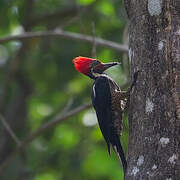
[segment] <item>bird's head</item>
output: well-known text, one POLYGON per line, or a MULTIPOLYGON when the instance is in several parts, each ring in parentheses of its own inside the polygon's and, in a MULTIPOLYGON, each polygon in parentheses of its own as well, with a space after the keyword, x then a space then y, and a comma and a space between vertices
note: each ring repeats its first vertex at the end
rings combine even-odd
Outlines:
POLYGON ((103 74, 104 71, 111 67, 115 65, 119 65, 119 63, 118 62, 106 63, 101 63, 99 60, 90 58, 84 57, 79 56, 79 57, 74 58, 73 61, 75 67, 77 71, 78 71, 93 79, 97 78, 98 77, 102 74, 103 74))

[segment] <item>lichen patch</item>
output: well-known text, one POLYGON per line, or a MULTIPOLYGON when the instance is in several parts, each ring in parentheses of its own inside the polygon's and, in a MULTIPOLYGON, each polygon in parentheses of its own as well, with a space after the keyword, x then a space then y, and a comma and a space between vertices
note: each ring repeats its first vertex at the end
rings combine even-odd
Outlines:
POLYGON ((170 164, 175 164, 177 159, 178 159, 178 156, 175 154, 173 154, 168 160, 168 162, 172 163, 170 164))
POLYGON ((137 166, 141 166, 144 162, 144 156, 142 155, 140 156, 139 157, 137 161, 137 166))
POLYGON ((162 10, 162 0, 148 0, 148 11, 151 16, 157 16, 161 14, 162 10))
POLYGON ((163 40, 162 42, 161 40, 158 44, 158 50, 162 50, 164 46, 163 40))
POLYGON ((152 113, 154 106, 153 102, 148 98, 147 97, 145 110, 147 114, 148 112, 148 114, 151 113, 152 113))
POLYGON ((153 170, 157 169, 157 165, 154 164, 152 167, 152 171, 153 170))
POLYGON ((163 146, 161 147, 165 147, 170 141, 169 138, 165 138, 163 137, 161 139, 160 137, 159 143, 163 146))
POLYGON ((129 50, 129 60, 131 64, 132 59, 134 55, 134 53, 132 49, 130 47, 129 50))
POLYGON ((175 32, 175 35, 180 35, 180 28, 179 30, 175 32))
POLYGON ((139 168, 135 167, 133 167, 131 174, 131 175, 136 176, 136 175, 139 171, 139 168))

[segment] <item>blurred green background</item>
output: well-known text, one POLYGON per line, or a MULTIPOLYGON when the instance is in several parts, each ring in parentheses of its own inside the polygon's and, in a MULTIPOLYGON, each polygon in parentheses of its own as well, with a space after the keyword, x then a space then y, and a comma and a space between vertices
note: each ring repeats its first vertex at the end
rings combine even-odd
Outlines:
MULTIPOLYGON (((83 56, 92 57, 92 44, 80 41, 63 38, 55 38, 47 37, 43 38, 34 38, 23 41, 11 41, 0 44, 0 112, 21 141, 33 131, 37 130, 41 125, 51 120, 65 108, 66 110, 65 114, 77 107, 91 102, 90 96, 91 90, 92 80, 82 75, 75 70, 72 63, 72 59, 77 56, 83 56)), ((54 126, 43 133, 26 146, 6 168, 0 175, 2 180, 97 180, 120 180, 124 177, 121 165, 113 151, 111 157, 108 156, 107 148, 97 124, 97 122, 94 110, 91 108, 75 115, 54 126)), ((89 35, 93 35, 94 30, 97 37, 123 44, 127 44, 127 20, 122 1, 118 0, 0 0, 0 37, 21 34, 27 31, 48 31, 60 28, 66 31, 89 35)), ((107 73, 116 80, 123 89, 127 88, 129 81, 128 61, 127 54, 116 50, 97 46, 96 51, 97 58, 104 62, 117 61, 121 62, 121 66, 112 68, 107 73)), ((2 164, 16 148, 16 143, 9 135, 2 123, 0 125, 0 168, 2 164)), ((125 152, 127 152, 128 138, 128 123, 126 114, 123 133, 121 139, 125 152)))

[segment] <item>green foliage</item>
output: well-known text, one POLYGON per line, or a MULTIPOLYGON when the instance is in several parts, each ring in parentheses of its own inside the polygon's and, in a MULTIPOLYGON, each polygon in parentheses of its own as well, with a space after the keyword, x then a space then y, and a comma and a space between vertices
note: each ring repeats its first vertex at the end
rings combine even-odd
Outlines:
POLYGON ((83 5, 87 5, 91 4, 96 0, 77 0, 77 3, 83 5))
POLYGON ((57 149, 58 147, 65 150, 70 150, 76 146, 77 146, 77 145, 80 141, 80 137, 77 131, 75 130, 77 129, 72 129, 72 127, 64 124, 62 125, 61 125, 57 127, 56 128, 54 132, 54 134, 52 138, 52 143, 57 149))
POLYGON ((100 178, 116 180, 118 176, 119 180, 120 179, 124 176, 122 176, 122 171, 119 166, 119 162, 115 161, 114 155, 112 158, 108 157, 108 154, 105 148, 96 146, 94 151, 93 149, 88 155, 86 160, 84 163, 84 171, 87 175, 93 179, 100 178), (95 172, 97 173, 94 173, 95 172))
POLYGON ((113 17, 115 14, 115 8, 113 4, 111 3, 113 2, 107 1, 100 1, 97 7, 96 7, 98 12, 99 12, 107 16, 113 17))
MULTIPOLYGON (((70 109, 90 102, 90 97, 92 81, 83 75, 75 71, 71 60, 78 55, 91 57, 92 45, 79 41, 62 38, 38 38, 22 42, 18 41, 11 42, 1 45, 0 50, 0 69, 1 91, 4 84, 9 65, 18 59, 16 73, 10 78, 11 82, 8 86, 6 101, 6 112, 12 113, 11 108, 19 108, 21 113, 13 116, 16 120, 18 128, 15 128, 15 132, 22 135, 18 138, 23 139, 32 131, 37 129, 43 124, 52 120, 54 116, 63 110, 69 100, 73 100, 70 109), (16 76, 20 72, 26 84, 22 84, 16 76), (17 96, 20 103, 24 96, 23 104, 17 104, 17 96), (6 56, 5 61, 1 60, 6 56), (19 52, 18 58, 15 58, 19 52)), ((6 180, 15 179, 20 179, 22 173, 26 172, 25 179, 42 180, 80 180, 84 179, 89 180, 115 180, 122 179, 123 175, 122 168, 114 154, 110 158, 107 152, 107 148, 97 124, 93 121, 89 125, 84 118, 95 118, 94 111, 84 111, 79 114, 73 116, 62 123, 44 132, 30 144, 26 147, 24 152, 18 156, 17 160, 12 162, 3 177, 6 180)), ((65 31, 75 32, 92 35, 92 22, 95 22, 96 35, 102 38, 122 43, 122 36, 126 20, 120 17, 122 6, 121 1, 93 0, 38 0, 34 0, 33 9, 29 12, 30 7, 27 7, 27 0, 0 0, 0 23, 1 27, 0 32, 1 36, 23 33, 25 24, 29 24, 31 31, 44 30, 52 30, 58 27, 64 28, 65 31), (65 13, 60 13, 68 10, 68 15, 65 13), (55 14, 57 16, 47 16, 55 14)), ((105 62, 122 60, 123 54, 107 48, 97 47, 97 58, 105 62)), ((107 71, 121 86, 127 83, 127 77, 122 66, 107 71)), ((127 153, 128 129, 127 117, 126 119, 122 139, 124 147, 127 153)), ((15 149, 14 145, 10 148, 15 149)))

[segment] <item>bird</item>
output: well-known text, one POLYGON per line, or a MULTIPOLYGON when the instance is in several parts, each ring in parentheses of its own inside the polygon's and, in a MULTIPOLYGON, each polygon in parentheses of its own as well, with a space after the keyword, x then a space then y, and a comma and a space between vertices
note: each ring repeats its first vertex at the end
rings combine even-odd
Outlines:
POLYGON ((73 63, 77 71, 85 75, 94 80, 92 87, 91 96, 93 106, 96 112, 97 117, 99 126, 103 136, 107 145, 109 155, 111 155, 111 146, 119 159, 122 163, 124 174, 127 168, 127 163, 125 155, 121 144, 120 137, 122 133, 123 123, 123 113, 125 109, 130 90, 131 90, 134 85, 132 82, 131 88, 127 91, 122 91, 116 82, 103 71, 107 70, 109 68, 121 64, 118 62, 102 63, 100 60, 86 57, 79 56, 73 59, 73 63))

